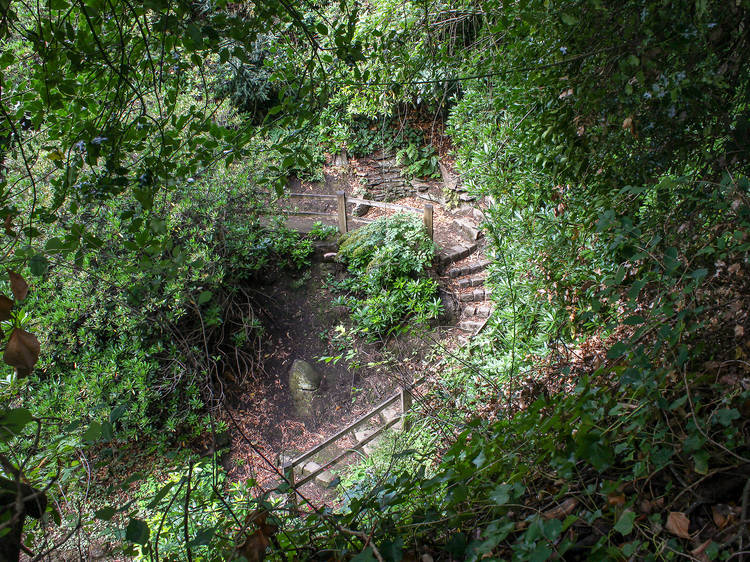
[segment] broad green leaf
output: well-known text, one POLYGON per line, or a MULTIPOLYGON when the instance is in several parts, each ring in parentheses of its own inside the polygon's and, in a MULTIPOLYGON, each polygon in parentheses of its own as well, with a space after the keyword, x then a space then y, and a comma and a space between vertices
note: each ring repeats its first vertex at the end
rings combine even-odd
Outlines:
POLYGON ((33 418, 29 410, 22 408, 17 408, 0 411, 0 438, 6 440, 19 434, 27 424, 31 423, 33 418))
POLYGON ((629 510, 625 510, 622 514, 617 522, 614 527, 614 530, 625 536, 629 535, 632 531, 634 522, 636 517, 636 512, 629 510))
POLYGON ((509 502, 510 496, 511 486, 507 484, 500 484, 494 488, 490 494, 490 498, 495 504, 500 505, 504 505, 509 502))
POLYGON ((192 539, 189 544, 193 547, 208 545, 211 541, 215 534, 215 529, 211 527, 202 529, 196 534, 195 538, 192 539))
POLYGON ((30 270, 33 275, 38 276, 43 276, 47 271, 49 267, 49 261, 44 255, 40 254, 35 254, 31 259, 29 263, 30 270))
POLYGON ((174 482, 171 482, 166 485, 158 492, 147 506, 148 509, 154 509, 166 496, 175 484, 174 482))
POLYGON ((150 530, 148 524, 144 521, 133 517, 130 521, 126 529, 126 540, 127 540, 140 545, 145 545, 148 541, 150 534, 150 530))
POLYGON ((567 25, 572 26, 577 24, 579 20, 575 17, 569 14, 565 13, 564 13, 560 15, 562 22, 567 25))
POLYGON ((128 405, 122 405, 122 404, 115 407, 110 413, 109 418, 109 422, 114 424, 117 421, 126 413, 128 409, 128 405))
POLYGON ((97 510, 94 514, 96 518, 101 520, 108 521, 113 517, 116 512, 115 508, 108 506, 101 509, 97 510))
POLYGON ((83 441, 90 443, 97 441, 102 435, 102 428, 101 423, 95 421, 90 424, 88 428, 84 433, 82 437, 83 441))

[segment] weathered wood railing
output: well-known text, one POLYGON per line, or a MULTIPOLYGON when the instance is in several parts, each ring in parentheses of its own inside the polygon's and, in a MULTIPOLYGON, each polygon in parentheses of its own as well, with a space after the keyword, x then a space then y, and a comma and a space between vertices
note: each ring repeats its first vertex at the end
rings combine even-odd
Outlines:
MULTIPOLYGON (((312 198, 336 200, 337 204, 337 217, 339 230, 342 234, 348 232, 348 216, 347 205, 351 204, 353 205, 360 204, 373 207, 401 211, 408 211, 422 214, 425 227, 431 239, 433 238, 433 216, 434 208, 432 204, 425 204, 424 208, 420 209, 403 205, 347 196, 344 191, 338 191, 335 195, 329 194, 319 194, 291 193, 287 194, 289 197, 312 198)), ((314 215, 323 216, 332 216, 332 213, 313 211, 295 211, 294 214, 314 215)))
POLYGON ((405 432, 409 429, 408 420, 406 414, 411 408, 413 400, 412 391, 416 386, 424 382, 424 376, 408 386, 401 388, 399 392, 382 402, 373 409, 310 450, 282 465, 282 471, 289 488, 288 497, 291 507, 297 507, 297 489, 316 478, 319 474, 333 467, 350 454, 358 450, 400 421, 405 432), (303 465, 335 442, 381 413, 387 408, 396 402, 400 402, 401 408, 401 416, 388 421, 368 434, 365 438, 297 481, 294 472, 295 468, 303 465))

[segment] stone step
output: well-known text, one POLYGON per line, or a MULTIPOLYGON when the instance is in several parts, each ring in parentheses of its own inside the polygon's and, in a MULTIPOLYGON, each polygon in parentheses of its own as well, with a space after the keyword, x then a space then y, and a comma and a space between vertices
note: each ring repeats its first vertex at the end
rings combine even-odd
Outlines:
MULTIPOLYGON (((316 475, 314 479, 317 483, 325 487, 329 487, 331 485, 335 478, 334 474, 329 470, 324 470, 316 475)), ((309 461, 303 465, 301 471, 301 477, 308 476, 321 468, 321 465, 313 461, 309 461)))
MULTIPOLYGON (((377 428, 367 428, 369 429, 354 430, 354 436, 357 443, 358 444, 368 439, 376 432, 377 428)), ((379 442, 382 438, 382 434, 367 442, 361 449, 366 455, 370 455, 376 449, 379 442)))
POLYGON ((458 267, 451 268, 446 274, 451 278, 455 278, 473 274, 474 273, 484 270, 491 263, 487 260, 483 260, 477 262, 458 267))
POLYGON ((445 205, 445 199, 439 196, 433 195, 429 191, 423 192, 418 191, 415 195, 419 198, 442 205, 445 205))
POLYGON ((479 288, 463 293, 459 294, 458 298, 459 302, 483 302, 489 293, 483 288, 479 288))
POLYGON ((321 485, 327 488, 331 487, 333 483, 336 478, 333 473, 329 470, 325 470, 316 476, 315 480, 321 485))
POLYGON ((396 403, 382 412, 380 417, 384 425, 385 424, 395 421, 389 429, 398 432, 403 431, 403 418, 400 403, 396 403))
POLYGON ((368 213, 371 208, 369 205, 363 204, 359 204, 359 203, 354 206, 354 207, 352 211, 352 214, 357 217, 361 217, 368 213))
POLYGON ((484 324, 484 321, 467 320, 463 320, 458 324, 458 328, 463 331, 468 332, 475 332, 481 328, 484 324))
POLYGON ((367 186, 371 188, 377 187, 384 188, 394 189, 396 188, 401 189, 405 189, 409 187, 403 179, 399 179, 367 178, 367 186))
POLYGON ((463 218, 457 218, 452 222, 458 227, 459 231, 463 237, 467 240, 471 242, 478 240, 481 236, 481 231, 476 224, 467 219, 463 218))
POLYGON ((482 277, 466 277, 458 280, 458 287, 461 289, 465 289, 471 287, 477 287, 483 285, 486 279, 483 275, 482 277))
POLYGON ((371 154, 371 159, 379 161, 387 160, 393 158, 393 154, 388 152, 384 152, 380 150, 377 151, 371 154))
POLYGON ((470 245, 458 245, 447 248, 444 248, 439 251, 437 256, 438 264, 443 267, 456 262, 467 257, 476 251, 477 247, 477 244, 472 244, 470 245))
POLYGON ((467 317, 475 317, 486 318, 490 316, 491 312, 491 306, 487 305, 476 305, 470 304, 463 309, 463 314, 465 318, 470 319, 467 317))
POLYGON ((392 180, 403 180, 401 173, 397 170, 393 171, 390 170, 388 171, 369 173, 364 176, 367 181, 371 183, 378 182, 383 183, 381 182, 392 180))
MULTIPOLYGON (((396 403, 386 408, 380 413, 380 417, 383 424, 386 424, 397 419, 401 418, 401 406, 399 402, 396 403)), ((393 427, 399 430, 401 429, 401 423, 399 420, 393 427)))
POLYGON ((427 183, 417 180, 411 180, 411 184, 413 188, 420 192, 425 192, 430 189, 431 185, 431 184, 427 183))

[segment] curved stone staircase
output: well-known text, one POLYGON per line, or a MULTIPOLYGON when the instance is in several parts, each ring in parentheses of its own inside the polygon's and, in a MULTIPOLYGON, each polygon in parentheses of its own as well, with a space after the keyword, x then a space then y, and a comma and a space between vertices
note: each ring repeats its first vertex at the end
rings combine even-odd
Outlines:
MULTIPOLYGON (((485 286, 490 261, 484 256, 482 234, 478 223, 482 214, 478 208, 471 209, 468 217, 464 206, 464 214, 456 213, 451 231, 455 233, 447 246, 437 249, 436 266, 440 280, 441 293, 454 303, 456 339, 463 345, 484 328, 492 312, 489 288, 485 286)), ((280 454, 279 463, 286 472, 287 478, 298 485, 315 484, 325 489, 335 487, 337 480, 331 469, 347 456, 357 452, 362 455, 370 455, 381 439, 384 429, 403 430, 406 410, 412 399, 405 400, 402 392, 400 401, 392 397, 373 409, 367 414, 321 444, 305 453, 292 451, 280 454)), ((445 207, 446 203, 441 196, 442 189, 436 181, 424 182, 404 178, 393 156, 377 153, 366 159, 360 159, 354 163, 354 172, 358 176, 366 197, 375 201, 391 201, 415 195, 445 207)), ((442 165, 443 186, 457 192, 464 205, 472 201, 454 174, 453 179, 446 178, 447 173, 442 165)), ((366 213, 369 208, 355 209, 354 214, 366 213)))
POLYGON ((490 289, 485 287, 486 271, 489 261, 484 259, 475 262, 451 268, 447 272, 447 276, 455 281, 455 285, 458 290, 457 299, 462 310, 458 326, 463 331, 475 332, 483 326, 491 313, 490 289))

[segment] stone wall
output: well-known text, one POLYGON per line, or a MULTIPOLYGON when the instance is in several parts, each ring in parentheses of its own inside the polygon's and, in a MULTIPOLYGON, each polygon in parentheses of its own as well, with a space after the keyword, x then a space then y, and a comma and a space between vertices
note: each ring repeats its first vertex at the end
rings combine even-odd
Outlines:
POLYGON ((394 154, 381 151, 377 151, 370 156, 353 161, 353 169, 363 188, 360 195, 364 198, 377 201, 392 202, 406 197, 419 196, 429 200, 444 203, 444 199, 449 193, 454 192, 453 197, 460 201, 470 201, 475 198, 469 195, 459 177, 452 169, 441 162, 439 166, 443 181, 434 180, 407 179, 402 173, 394 154))
POLYGON ((355 168, 355 172, 363 187, 363 197, 372 200, 389 202, 414 195, 416 191, 411 182, 403 176, 393 154, 378 151, 369 157, 360 159, 355 168))

